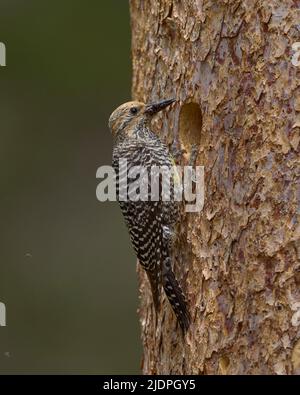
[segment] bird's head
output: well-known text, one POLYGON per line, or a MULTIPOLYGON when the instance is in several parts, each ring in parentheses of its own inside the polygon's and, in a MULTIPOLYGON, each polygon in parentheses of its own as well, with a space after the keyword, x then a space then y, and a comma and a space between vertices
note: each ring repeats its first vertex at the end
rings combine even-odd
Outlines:
POLYGON ((155 114, 167 107, 175 101, 175 99, 168 99, 153 103, 147 104, 140 102, 134 101, 128 102, 123 104, 113 111, 109 119, 109 127, 113 135, 116 136, 120 132, 125 130, 125 129, 129 131, 134 129, 134 126, 138 125, 147 124, 155 114))

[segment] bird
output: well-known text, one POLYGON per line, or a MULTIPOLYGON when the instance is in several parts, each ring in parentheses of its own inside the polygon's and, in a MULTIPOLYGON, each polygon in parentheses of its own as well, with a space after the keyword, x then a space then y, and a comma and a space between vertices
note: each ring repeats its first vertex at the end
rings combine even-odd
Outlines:
POLYGON ((175 102, 174 98, 147 103, 132 101, 122 104, 111 113, 109 120, 109 126, 113 140, 112 166, 116 176, 116 195, 130 235, 131 241, 139 262, 145 271, 150 282, 155 310, 159 312, 160 304, 161 288, 163 288, 183 332, 186 333, 190 325, 191 318, 185 296, 172 268, 172 251, 176 234, 176 225, 180 217, 180 203, 174 199, 174 183, 176 179, 176 175, 171 179, 170 188, 170 200, 164 200, 162 194, 162 176, 156 177, 155 181, 160 191, 158 199, 152 202, 150 194, 150 186, 147 190, 148 199, 121 199, 121 184, 126 185, 126 192, 128 192, 134 181, 128 177, 129 171, 136 166, 143 166, 147 174, 151 176, 151 168, 155 166, 169 170, 174 169, 175 162, 167 146, 151 128, 151 120, 159 112, 165 109, 175 102), (126 168, 120 167, 120 159, 126 160, 126 168))

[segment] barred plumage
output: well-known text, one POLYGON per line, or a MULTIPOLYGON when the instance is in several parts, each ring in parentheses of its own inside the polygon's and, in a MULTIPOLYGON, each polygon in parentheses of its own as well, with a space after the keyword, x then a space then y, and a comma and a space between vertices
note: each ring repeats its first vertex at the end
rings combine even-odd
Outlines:
POLYGON ((126 181, 127 185, 125 192, 129 193, 135 180, 128 178, 128 173, 136 166, 143 166, 150 180, 151 168, 155 166, 163 167, 166 171, 173 168, 174 162, 167 147, 149 127, 150 118, 157 112, 171 104, 174 100, 168 100, 148 105, 137 102, 126 103, 116 109, 110 117, 109 125, 114 137, 113 156, 113 164, 116 174, 117 195, 130 235, 132 243, 138 259, 148 276, 151 287, 155 309, 159 309, 160 286, 162 285, 183 331, 189 329, 190 317, 184 295, 172 269, 171 260, 172 241, 175 226, 179 216, 179 205, 174 199, 174 183, 172 178, 170 185, 170 200, 165 202, 162 198, 162 193, 161 177, 157 177, 155 181, 159 190, 159 199, 151 202, 151 186, 147 183, 147 201, 135 200, 120 201, 120 185, 126 181), (126 160, 128 169, 120 167, 120 159, 126 160))

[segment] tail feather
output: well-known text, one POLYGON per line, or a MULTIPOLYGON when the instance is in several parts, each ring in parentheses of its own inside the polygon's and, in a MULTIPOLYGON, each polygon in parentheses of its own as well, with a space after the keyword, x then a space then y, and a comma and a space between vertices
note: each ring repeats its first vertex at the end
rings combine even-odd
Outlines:
POLYGON ((165 257, 162 267, 162 281, 165 292, 176 316, 178 320, 184 334, 189 328, 191 319, 186 300, 180 285, 175 277, 174 273, 171 267, 171 261, 169 257, 165 257))

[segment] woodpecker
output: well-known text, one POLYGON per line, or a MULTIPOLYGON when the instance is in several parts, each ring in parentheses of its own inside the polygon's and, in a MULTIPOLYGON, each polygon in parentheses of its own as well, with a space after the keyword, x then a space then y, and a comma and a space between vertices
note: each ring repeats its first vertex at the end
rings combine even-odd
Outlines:
MULTIPOLYGON (((179 219, 179 203, 174 198, 174 177, 170 184, 170 201, 163 199, 161 192, 157 201, 151 201, 149 188, 149 200, 121 200, 120 184, 125 181, 127 193, 130 189, 131 183, 135 181, 128 177, 128 173, 133 166, 142 166, 150 176, 153 165, 170 170, 174 169, 175 162, 167 147, 151 129, 150 123, 153 116, 173 103, 175 99, 168 99, 149 104, 133 101, 121 105, 112 113, 109 119, 109 125, 113 138, 113 158, 112 162, 116 175, 117 198, 130 234, 131 241, 139 262, 147 274, 150 284, 155 308, 158 312, 160 305, 160 292, 162 286, 184 333, 188 330, 190 323, 190 315, 185 297, 172 269, 172 251, 176 230, 176 224, 179 219), (120 165, 120 159, 126 160, 126 167, 125 171, 120 165)), ((161 184, 161 178, 157 178, 156 183, 161 184)), ((159 185, 160 192, 163 185, 159 185)))

